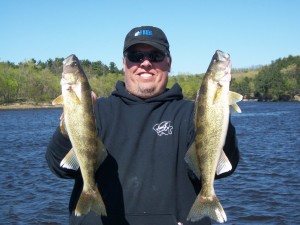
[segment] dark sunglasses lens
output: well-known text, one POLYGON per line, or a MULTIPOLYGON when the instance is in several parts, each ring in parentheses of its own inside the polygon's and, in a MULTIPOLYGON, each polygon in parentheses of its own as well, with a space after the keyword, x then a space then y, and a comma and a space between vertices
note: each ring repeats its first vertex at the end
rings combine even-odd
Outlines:
POLYGON ((126 55, 128 59, 132 62, 139 62, 143 61, 144 57, 144 54, 141 52, 128 52, 126 55))
POLYGON ((161 52, 153 52, 153 53, 149 55, 149 59, 150 59, 154 62, 160 62, 164 60, 165 56, 165 54, 161 52))
POLYGON ((141 62, 145 60, 145 56, 146 57, 152 62, 161 62, 165 58, 165 54, 161 52, 152 52, 148 53, 144 52, 128 52, 127 51, 126 56, 129 60, 129 61, 134 62, 141 62))

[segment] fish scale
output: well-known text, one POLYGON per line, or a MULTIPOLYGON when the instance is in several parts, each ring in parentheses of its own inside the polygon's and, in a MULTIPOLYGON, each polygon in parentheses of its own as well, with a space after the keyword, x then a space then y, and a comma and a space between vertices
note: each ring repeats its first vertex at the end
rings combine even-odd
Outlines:
POLYGON ((93 102, 91 94, 91 88, 88 79, 83 70, 78 59, 75 55, 71 55, 63 61, 63 70, 61 82, 62 90, 62 95, 53 101, 53 104, 63 104, 63 118, 61 124, 62 133, 68 136, 72 144, 72 148, 62 161, 60 165, 64 168, 76 170, 80 169, 83 180, 83 189, 78 200, 74 215, 79 216, 84 215, 92 211, 99 215, 106 215, 106 209, 102 198, 95 182, 95 175, 96 171, 107 155, 106 149, 97 135, 95 117, 93 107, 93 102))
POLYGON ((198 178, 201 179, 201 189, 186 219, 194 222, 200 220, 205 217, 209 217, 219 223, 223 223, 227 221, 226 215, 215 193, 214 186, 214 182, 215 174, 219 174, 230 171, 232 167, 223 150, 229 122, 229 106, 231 105, 240 112, 239 108, 235 103, 242 100, 242 96, 240 94, 228 91, 231 78, 231 64, 229 55, 221 51, 217 50, 213 56, 197 95, 195 102, 195 130, 196 134, 194 142, 191 147, 186 153, 185 160, 198 178))

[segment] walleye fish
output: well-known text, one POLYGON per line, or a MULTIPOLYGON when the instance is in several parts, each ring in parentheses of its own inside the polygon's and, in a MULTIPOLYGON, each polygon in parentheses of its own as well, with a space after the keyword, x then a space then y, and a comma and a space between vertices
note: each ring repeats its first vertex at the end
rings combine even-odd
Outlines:
POLYGON ((91 88, 88 79, 83 70, 78 59, 75 55, 71 55, 63 61, 63 70, 61 82, 62 91, 62 95, 53 100, 53 104, 63 104, 63 116, 61 126, 62 133, 67 134, 72 144, 72 148, 62 161, 60 167, 76 170, 80 169, 83 180, 83 189, 79 198, 75 211, 75 215, 78 216, 84 215, 92 210, 99 215, 106 215, 106 209, 102 198, 95 182, 95 173, 97 169, 106 157, 107 153, 102 142, 97 135, 94 111, 93 106, 93 102, 91 94, 91 88))
POLYGON ((201 181, 201 189, 186 219, 195 222, 207 216, 220 223, 228 221, 226 215, 214 191, 214 182, 215 174, 219 174, 230 171, 232 167, 228 159, 223 151, 229 122, 230 108, 230 104, 237 112, 241 112, 236 102, 241 101, 242 97, 240 94, 229 91, 229 87, 231 78, 231 64, 229 55, 221 51, 217 50, 213 56, 210 64, 204 77, 196 98, 195 105, 195 126, 196 136, 193 144, 186 154, 185 159, 189 166, 201 181))

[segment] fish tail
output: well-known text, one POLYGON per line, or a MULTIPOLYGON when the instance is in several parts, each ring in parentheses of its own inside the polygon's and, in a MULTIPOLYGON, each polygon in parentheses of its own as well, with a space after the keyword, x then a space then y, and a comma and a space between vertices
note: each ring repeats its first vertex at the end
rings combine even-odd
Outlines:
POLYGON ((222 206, 219 201, 217 197, 218 196, 210 197, 204 197, 199 194, 196 199, 191 209, 187 218, 188 222, 189 221, 195 222, 200 220, 205 217, 209 217, 219 223, 223 223, 227 221, 227 218, 222 206))
POLYGON ((76 209, 75 210, 75 214, 76 216, 80 216, 88 214, 90 211, 94 211, 97 214, 101 216, 107 216, 106 209, 102 198, 98 189, 99 188, 95 188, 95 190, 89 191, 82 191, 82 192, 77 203, 76 209))

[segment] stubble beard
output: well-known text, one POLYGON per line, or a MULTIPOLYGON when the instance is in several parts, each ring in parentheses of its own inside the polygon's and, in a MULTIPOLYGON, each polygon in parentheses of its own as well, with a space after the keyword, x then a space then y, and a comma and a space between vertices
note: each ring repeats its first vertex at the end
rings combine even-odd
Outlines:
POLYGON ((137 91, 139 93, 140 97, 144 98, 151 97, 154 95, 155 88, 145 88, 139 87, 137 91))

